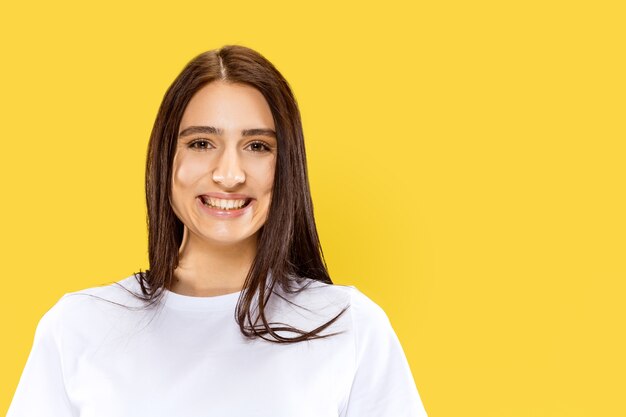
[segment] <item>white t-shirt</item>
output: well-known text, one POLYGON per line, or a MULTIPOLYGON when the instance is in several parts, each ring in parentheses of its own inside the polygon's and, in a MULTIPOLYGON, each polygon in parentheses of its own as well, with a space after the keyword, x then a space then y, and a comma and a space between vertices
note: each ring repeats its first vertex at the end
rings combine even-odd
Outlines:
MULTIPOLYGON (((264 417, 421 417, 426 415, 403 350, 386 314, 379 306, 353 286, 331 285, 315 281, 299 295, 287 295, 276 286, 274 290, 299 306, 293 305, 272 293, 266 313, 270 321, 285 323, 303 330, 311 330, 333 317, 348 304, 352 306, 322 334, 345 331, 329 338, 281 345, 260 339, 247 339, 241 333, 234 315, 240 292, 210 297, 193 297, 166 291, 160 310, 128 309, 89 295, 93 295, 130 306, 140 307, 141 302, 123 289, 113 284, 67 293, 42 317, 36 329, 33 345, 8 412, 7 417, 264 417)), ((139 285, 132 274, 118 283, 139 294, 139 285)), ((294 337, 295 333, 279 332, 283 336, 294 337)))

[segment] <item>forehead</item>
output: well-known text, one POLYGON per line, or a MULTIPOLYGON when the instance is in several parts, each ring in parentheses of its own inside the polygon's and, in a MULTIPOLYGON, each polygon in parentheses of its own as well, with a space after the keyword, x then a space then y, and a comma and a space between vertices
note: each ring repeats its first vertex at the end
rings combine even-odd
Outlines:
POLYGON ((275 129, 274 122, 269 105, 260 91, 250 85, 235 83, 229 83, 222 81, 215 81, 206 85, 196 92, 185 109, 180 125, 179 132, 190 126, 214 126, 225 131, 258 128, 275 129))

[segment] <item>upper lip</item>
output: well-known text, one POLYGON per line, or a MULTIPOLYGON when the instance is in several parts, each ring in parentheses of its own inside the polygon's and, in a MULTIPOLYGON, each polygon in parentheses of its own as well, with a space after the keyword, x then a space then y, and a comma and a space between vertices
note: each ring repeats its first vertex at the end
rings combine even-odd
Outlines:
POLYGON ((214 198, 229 200, 251 199, 252 198, 243 194, 227 193, 223 193, 213 192, 211 193, 207 193, 200 195, 202 196, 206 196, 214 198))

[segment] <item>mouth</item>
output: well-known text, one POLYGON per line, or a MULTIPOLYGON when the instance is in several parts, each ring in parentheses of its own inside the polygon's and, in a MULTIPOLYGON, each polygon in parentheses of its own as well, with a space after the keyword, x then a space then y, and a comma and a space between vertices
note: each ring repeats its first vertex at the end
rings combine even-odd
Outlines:
POLYGON ((246 207, 250 204, 253 199, 252 198, 238 199, 223 199, 202 195, 198 197, 205 206, 226 211, 234 210, 238 210, 246 207))

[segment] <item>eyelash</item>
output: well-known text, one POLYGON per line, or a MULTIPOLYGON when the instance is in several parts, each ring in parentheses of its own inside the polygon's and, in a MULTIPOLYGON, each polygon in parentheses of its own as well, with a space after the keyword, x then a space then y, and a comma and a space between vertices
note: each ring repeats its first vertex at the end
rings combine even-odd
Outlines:
MULTIPOLYGON (((194 149, 206 150, 208 148, 194 146, 199 143, 204 143, 209 144, 210 142, 208 140, 204 139, 196 139, 189 143, 188 146, 189 148, 194 149)), ((272 149, 269 145, 264 142, 260 141, 254 141, 249 144, 249 145, 253 145, 258 144, 263 146, 263 150, 258 150, 252 152, 264 153, 262 152, 268 152, 272 149)))

